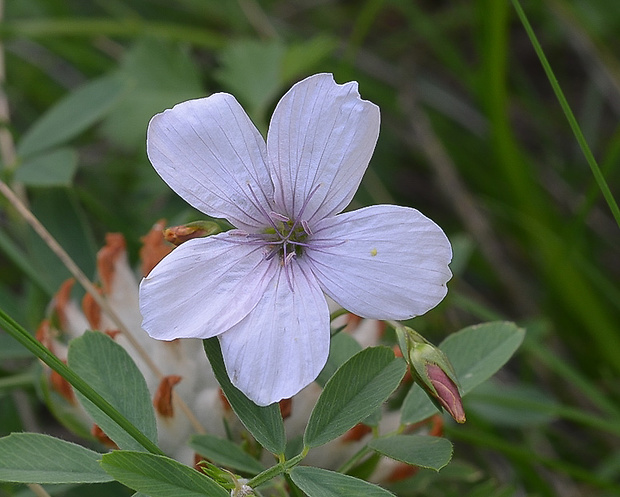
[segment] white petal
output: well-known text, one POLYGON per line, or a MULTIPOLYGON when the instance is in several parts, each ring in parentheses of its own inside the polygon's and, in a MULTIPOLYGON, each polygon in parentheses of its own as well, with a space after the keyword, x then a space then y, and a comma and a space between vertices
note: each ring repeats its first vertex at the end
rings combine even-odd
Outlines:
POLYGON ((450 244, 442 229, 415 209, 388 205, 377 205, 338 215, 321 221, 314 229, 310 248, 304 253, 303 258, 307 260, 324 291, 344 308, 362 317, 380 319, 406 319, 423 314, 438 304, 447 293, 446 283, 452 275, 448 267, 452 254, 450 244))
POLYGON ((222 333, 242 320, 257 304, 276 270, 277 260, 265 261, 264 248, 253 245, 235 243, 226 240, 233 235, 223 233, 215 236, 190 240, 179 246, 159 263, 140 284, 140 308, 143 318, 142 328, 153 338, 168 340, 179 338, 208 338, 222 333))
POLYGON ((329 312, 326 301, 316 281, 307 266, 293 261, 285 268, 281 267, 255 309, 242 321, 219 337, 226 369, 233 384, 258 405, 268 405, 279 400, 292 397, 316 378, 326 363, 329 349, 329 312), (284 271, 289 271, 288 279, 284 271))
POLYGON ((379 133, 380 114, 377 106, 360 98, 355 81, 341 85, 335 84, 332 74, 318 74, 295 84, 279 102, 272 117, 267 140, 267 147, 276 193, 276 202, 286 215, 296 218, 314 188, 318 188, 309 200, 302 218, 311 223, 319 219, 342 211, 351 201, 371 158, 379 133))
POLYGON ((157 172, 172 189, 194 207, 210 216, 227 219, 236 227, 245 229, 268 226, 264 213, 272 210, 273 187, 266 165, 266 146, 262 137, 234 97, 228 94, 218 93, 205 98, 187 101, 154 116, 149 124, 147 135, 147 151, 149 158, 157 172))

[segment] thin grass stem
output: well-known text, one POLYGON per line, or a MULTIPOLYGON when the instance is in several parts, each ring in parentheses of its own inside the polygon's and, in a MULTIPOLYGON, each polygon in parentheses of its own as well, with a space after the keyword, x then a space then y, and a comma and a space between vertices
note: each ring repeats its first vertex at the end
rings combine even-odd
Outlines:
POLYGON ((620 227, 620 209, 608 185, 571 109, 567 101, 556 77, 532 28, 519 0, 512 0, 515 9, 520 20, 524 27, 542 65, 555 94, 584 155, 590 167, 596 181, 607 203, 618 226, 620 227))
POLYGON ((0 308, 0 325, 4 330, 42 361, 61 376, 116 423, 141 445, 150 452, 154 454, 165 455, 158 447, 113 406, 72 370, 59 359, 47 348, 37 340, 0 308))

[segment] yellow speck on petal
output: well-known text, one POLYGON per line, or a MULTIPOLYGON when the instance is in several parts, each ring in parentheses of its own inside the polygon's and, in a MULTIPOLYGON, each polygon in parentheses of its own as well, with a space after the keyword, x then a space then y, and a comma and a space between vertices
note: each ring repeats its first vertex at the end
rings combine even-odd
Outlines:
POLYGON ((377 255, 377 250, 376 248, 372 248, 370 252, 371 256, 373 256, 373 257, 377 255))

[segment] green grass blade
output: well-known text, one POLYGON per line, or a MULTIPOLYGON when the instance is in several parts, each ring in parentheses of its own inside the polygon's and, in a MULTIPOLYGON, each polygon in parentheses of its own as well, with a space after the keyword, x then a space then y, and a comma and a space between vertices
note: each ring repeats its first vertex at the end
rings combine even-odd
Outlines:
POLYGON ((108 402, 73 371, 60 360, 48 349, 38 341, 0 308, 0 326, 8 333, 30 351, 38 358, 64 378, 77 390, 100 409, 120 426, 141 445, 151 453, 163 455, 162 451, 147 437, 132 424, 108 402))
POLYGON ((599 167, 579 126, 550 65, 538 40, 520 3, 519 0, 512 0, 515 9, 520 20, 524 27, 548 78, 555 94, 584 155, 591 169, 597 183, 619 227, 620 227, 620 210, 599 167))

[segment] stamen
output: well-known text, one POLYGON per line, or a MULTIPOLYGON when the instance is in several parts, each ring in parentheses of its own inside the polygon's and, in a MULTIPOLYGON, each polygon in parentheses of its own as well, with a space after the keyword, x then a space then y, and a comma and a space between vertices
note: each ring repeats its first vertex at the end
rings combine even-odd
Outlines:
POLYGON ((304 212, 311 198, 322 185, 321 183, 317 184, 309 193, 307 197, 306 197, 302 206, 299 213, 295 217, 295 222, 291 228, 289 235, 293 232, 301 221, 304 212))
POLYGON ((301 224, 304 230, 308 235, 312 235, 313 234, 307 221, 302 219, 301 224))
POLYGON ((254 245, 264 245, 266 240, 262 238, 261 234, 252 234, 240 229, 232 229, 225 233, 230 236, 222 237, 222 240, 227 242, 242 245, 240 244, 247 245, 245 244, 254 245))
POLYGON ((285 266, 289 264, 289 263, 295 256, 295 252, 291 252, 285 257, 284 264, 285 266))
POLYGON ((268 260, 269 260, 273 259, 280 249, 280 244, 274 246, 265 259, 268 260))
POLYGON ((256 202, 256 206, 259 210, 269 222, 280 237, 282 237, 281 233, 273 220, 264 208, 256 195, 250 183, 247 183, 248 187, 252 196, 256 202))
POLYGON ((245 238, 239 238, 231 237, 229 238, 222 238, 222 240, 231 243, 241 245, 265 245, 265 240, 245 238))
POLYGON ((312 241, 311 243, 292 241, 287 242, 297 246, 308 248, 316 249, 325 248, 329 248, 341 245, 347 242, 343 239, 342 241, 338 241, 326 242, 322 243, 319 241, 312 241))
POLYGON ((275 219, 279 221, 286 222, 284 223, 289 222, 290 219, 287 217, 279 213, 272 211, 270 211, 269 216, 272 218, 270 219, 275 219))
POLYGON ((290 269, 290 266, 286 265, 285 265, 283 269, 283 270, 285 273, 289 287, 289 288, 291 291, 291 293, 294 293, 294 288, 292 280, 289 269, 290 269))

